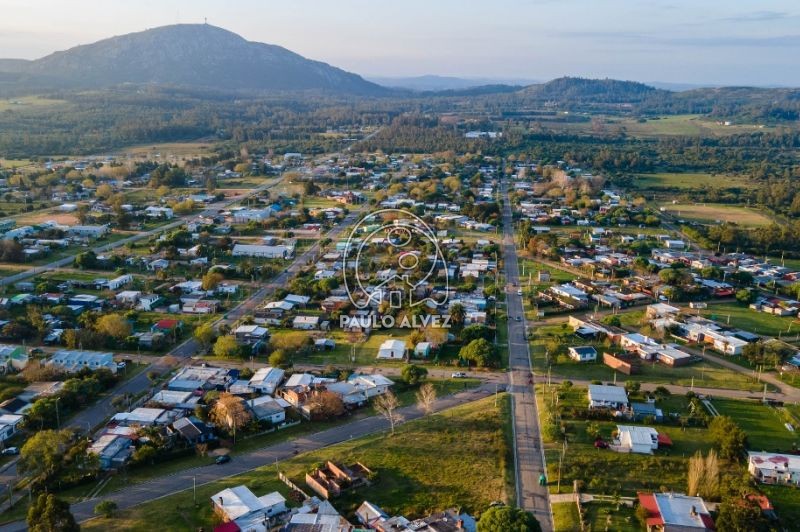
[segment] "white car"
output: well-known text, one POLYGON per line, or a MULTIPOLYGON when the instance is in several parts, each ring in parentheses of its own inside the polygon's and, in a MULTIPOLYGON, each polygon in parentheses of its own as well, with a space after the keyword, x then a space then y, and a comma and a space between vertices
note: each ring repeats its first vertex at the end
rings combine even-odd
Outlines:
POLYGON ((523 295, 523 291, 521 289, 517 290, 517 296, 522 296, 523 295))
POLYGON ((453 374, 452 372, 451 378, 466 378, 467 376, 468 375, 464 372, 454 372, 453 374))

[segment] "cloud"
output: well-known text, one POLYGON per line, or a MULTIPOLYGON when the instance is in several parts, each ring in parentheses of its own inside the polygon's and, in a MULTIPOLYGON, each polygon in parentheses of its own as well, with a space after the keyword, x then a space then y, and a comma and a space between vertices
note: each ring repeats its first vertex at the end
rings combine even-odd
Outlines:
POLYGON ((800 47, 800 34, 792 34, 763 37, 732 35, 698 37, 692 36, 661 36, 630 32, 571 31, 551 34, 552 37, 564 36, 573 39, 593 41, 597 43, 608 44, 628 45, 635 44, 641 46, 653 45, 667 46, 710 47, 743 48, 788 48, 800 47))
POLYGON ((797 16, 787 12, 781 11, 771 11, 765 10, 739 14, 719 19, 720 21, 733 22, 758 22, 782 20, 793 18, 797 16))

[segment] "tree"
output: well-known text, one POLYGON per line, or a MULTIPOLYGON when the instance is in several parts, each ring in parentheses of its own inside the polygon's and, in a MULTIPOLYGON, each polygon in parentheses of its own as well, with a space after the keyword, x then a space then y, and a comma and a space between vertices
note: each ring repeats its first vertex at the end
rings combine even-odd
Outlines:
POLYGON ((68 503, 55 497, 51 494, 41 493, 27 511, 27 524, 30 532, 78 532, 80 528, 70 511, 68 503))
POLYGON ((482 338, 491 341, 493 337, 492 331, 487 326, 480 324, 473 324, 462 329, 460 333, 460 338, 463 343, 467 344, 474 340, 482 338))
POLYGON ((735 296, 737 301, 737 302, 743 305, 748 305, 754 301, 755 297, 755 292, 749 289, 741 289, 736 292, 735 296))
POLYGON ((112 338, 119 340, 126 338, 132 334, 132 327, 130 322, 123 316, 119 314, 105 314, 98 319, 95 325, 96 331, 102 334, 106 334, 112 338))
POLYGON ((206 351, 212 344, 216 337, 216 331, 211 323, 206 322, 196 327, 193 334, 194 337, 203 347, 206 351))
POLYGON ((334 418, 342 415, 345 411, 345 406, 340 396, 332 392, 325 390, 314 391, 309 400, 312 418, 325 420, 334 418))
POLYGON ((709 431, 715 446, 718 450, 721 458, 729 460, 738 460, 744 452, 746 444, 746 433, 728 416, 719 416, 714 418, 709 425, 709 431))
POLYGON ((214 355, 223 358, 232 358, 238 355, 240 350, 234 335, 225 335, 217 338, 213 350, 214 355))
POLYGON ((95 252, 90 250, 91 251, 82 252, 75 256, 74 263, 75 266, 80 269, 94 269, 97 265, 97 256, 95 252))
POLYGON ((712 448, 707 457, 703 457, 702 452, 698 451, 689 461, 687 480, 687 491, 690 496, 699 496, 708 499, 717 499, 719 495, 720 473, 719 468, 719 464, 716 452, 712 448))
POLYGON ((209 271, 203 276, 201 281, 203 290, 209 291, 213 290, 224 280, 224 276, 220 273, 216 271, 209 271))
POLYGON ((387 392, 377 397, 374 402, 374 406, 377 412, 385 418, 389 422, 391 430, 391 434, 394 434, 395 424, 403 419, 397 411, 399 404, 399 400, 393 392, 387 390, 387 392))
POLYGON ((477 524, 477 528, 478 532, 541 532, 541 527, 539 523, 532 514, 522 509, 505 506, 490 508, 482 514, 480 519, 477 524))
POLYGON ((417 405, 421 411, 422 411, 427 415, 432 413, 434 404, 437 397, 436 388, 430 383, 424 383, 416 393, 417 405))
POLYGON ((627 393, 632 394, 637 393, 641 388, 641 384, 639 381, 627 380, 624 385, 625 389, 627 393))
POLYGON ((101 199, 107 199, 113 194, 113 190, 110 185, 106 184, 102 184, 98 186, 95 192, 95 196, 101 199))
POLYGON ((411 364, 402 368, 401 375, 403 381, 410 385, 416 385, 425 380, 428 374, 428 370, 422 366, 411 364))
POLYGON ((116 502, 110 500, 102 501, 95 506, 94 511, 95 515, 100 515, 106 518, 112 518, 116 513, 118 506, 116 502))
POLYGON ((236 428, 245 426, 251 420, 251 416, 242 398, 229 393, 221 393, 210 412, 210 419, 219 426, 224 426, 235 432, 236 428))
POLYGON ((745 498, 740 499, 736 498, 729 498, 722 501, 719 507, 717 517, 715 523, 717 530, 728 532, 765 532, 778 529, 771 526, 756 503, 745 498))
POLYGON ((472 341, 468 344, 460 349, 459 353, 459 357, 464 360, 474 363, 479 367, 484 367, 492 365, 495 361, 497 357, 496 351, 493 345, 483 338, 472 341))
POLYGON ((64 466, 64 457, 72 439, 72 433, 68 430, 42 430, 34 433, 22 447, 20 451, 20 458, 18 462, 18 467, 21 472, 29 475, 37 482, 45 482, 54 477, 59 470, 64 466))
POLYGON ((449 310, 449 314, 451 318, 451 323, 456 329, 460 329, 464 325, 466 317, 466 311, 463 305, 459 303, 456 303, 451 306, 449 310))
POLYGON ((268 360, 269 365, 273 367, 287 367, 289 364, 289 358, 285 351, 281 349, 277 349, 270 354, 268 360))

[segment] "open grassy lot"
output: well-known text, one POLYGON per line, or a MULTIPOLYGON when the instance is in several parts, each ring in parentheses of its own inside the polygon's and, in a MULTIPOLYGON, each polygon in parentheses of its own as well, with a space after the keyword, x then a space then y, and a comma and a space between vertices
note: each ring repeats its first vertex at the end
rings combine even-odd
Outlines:
POLYGON ((699 172, 676 173, 666 172, 656 172, 658 173, 637 174, 634 184, 639 189, 655 187, 670 187, 691 189, 707 187, 708 188, 721 188, 734 186, 747 187, 752 187, 754 182, 748 182, 745 178, 737 176, 705 173, 699 172))
POLYGON ((566 503, 557 503, 551 505, 553 520, 554 530, 559 531, 563 531, 580 530, 580 517, 578 513, 577 506, 574 502, 570 502, 566 503))
POLYGON ((770 224, 774 221, 761 211, 743 207, 719 204, 670 204, 661 205, 666 212, 680 219, 705 223, 731 222, 747 227, 762 227, 770 224))
MULTIPOLYGON (((319 463, 329 459, 347 463, 359 461, 378 473, 372 486, 351 492, 331 501, 343 515, 349 518, 360 503, 367 499, 393 514, 403 514, 410 518, 424 515, 432 511, 454 506, 476 513, 483 511, 492 500, 506 500, 505 458, 507 453, 502 431, 501 409, 493 405, 493 399, 485 399, 400 426, 394 436, 379 434, 354 440, 300 456, 279 464, 278 468, 299 485, 304 486, 304 473, 319 463)), ((200 526, 210 530, 213 524, 208 497, 226 487, 245 484, 258 495, 277 490, 288 498, 288 488, 277 479, 275 466, 271 464, 248 473, 197 487, 198 506, 194 507, 191 489, 122 512, 113 520, 98 519, 85 524, 82 530, 197 530, 200 526)))
MULTIPOLYGON (((688 458, 699 450, 706 452, 712 445, 707 429, 692 427, 683 428, 671 425, 652 425, 655 429, 668 435, 673 442, 673 448, 659 450, 653 455, 618 453, 608 449, 598 449, 593 446, 593 438, 587 430, 589 423, 595 424, 606 441, 610 441, 612 433, 616 428, 616 423, 608 421, 592 421, 565 419, 560 421, 565 429, 564 439, 552 440, 545 439, 545 450, 548 473, 548 481, 551 492, 571 493, 573 489, 573 480, 582 484, 582 491, 595 494, 608 495, 633 496, 637 490, 659 490, 663 488, 674 491, 685 491, 688 458), (562 461, 560 483, 559 487, 559 461, 562 461)), ((553 387, 549 390, 543 385, 536 385, 540 416, 549 408, 556 393, 560 403, 585 406, 586 388, 575 386, 566 392, 553 387)), ((668 411, 675 408, 681 411, 685 408, 682 404, 665 402, 664 409, 668 411)))
POLYGON ((748 435, 748 448, 753 450, 766 451, 786 452, 792 450, 794 446, 800 444, 800 435, 796 432, 790 432, 784 425, 788 420, 779 409, 756 402, 738 401, 727 399, 713 399, 712 404, 716 407, 720 414, 730 416, 748 435))
POLYGON ((756 124, 736 124, 726 125, 699 115, 688 114, 684 115, 675 115, 653 118, 642 122, 633 120, 625 120, 621 122, 629 135, 640 137, 683 136, 715 137, 770 129, 756 124))
MULTIPOLYGON (((659 363, 642 363, 641 373, 630 376, 618 373, 617 380, 621 382, 629 380, 659 384, 672 384, 686 386, 694 385, 700 387, 733 389, 759 391, 764 387, 750 377, 715 364, 705 361, 686 366, 673 368, 659 363)), ((538 327, 536 338, 531 344, 531 354, 534 370, 538 372, 547 372, 549 367, 552 375, 573 380, 592 380, 613 381, 615 371, 603 364, 601 358, 595 363, 579 363, 572 360, 566 355, 547 356, 546 341, 546 334, 566 334, 565 338, 566 346, 593 345, 565 331, 559 326, 538 327)), ((594 345, 600 356, 604 349, 604 345, 594 345)))
POLYGON ((753 310, 745 306, 733 303, 711 304, 700 313, 706 317, 714 316, 715 320, 723 324, 727 324, 754 333, 777 337, 779 333, 786 335, 788 330, 790 338, 800 332, 800 323, 794 317, 781 317, 753 310))
POLYGON ((17 97, 0 99, 0 111, 12 110, 19 111, 35 107, 45 107, 66 104, 66 101, 62 100, 47 98, 39 96, 21 96, 17 97))
POLYGON ((206 155, 212 152, 213 141, 195 141, 191 142, 175 142, 128 146, 115 151, 135 157, 166 161, 175 158, 186 159, 206 155))

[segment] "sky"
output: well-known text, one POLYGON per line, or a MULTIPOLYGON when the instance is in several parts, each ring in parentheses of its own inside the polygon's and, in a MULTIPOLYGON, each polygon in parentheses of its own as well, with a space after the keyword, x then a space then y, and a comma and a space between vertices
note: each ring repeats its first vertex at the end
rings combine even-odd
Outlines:
POLYGON ((104 38, 168 24, 208 22, 239 34, 249 40, 281 45, 302 55, 366 76, 412 76, 430 74, 465 77, 546 80, 565 75, 696 84, 735 85, 800 85, 800 2, 794 0, 288 0, 0 0, 0 58, 33 58, 104 38))

